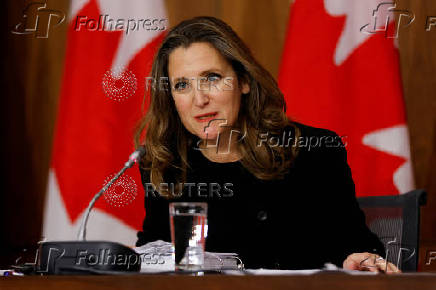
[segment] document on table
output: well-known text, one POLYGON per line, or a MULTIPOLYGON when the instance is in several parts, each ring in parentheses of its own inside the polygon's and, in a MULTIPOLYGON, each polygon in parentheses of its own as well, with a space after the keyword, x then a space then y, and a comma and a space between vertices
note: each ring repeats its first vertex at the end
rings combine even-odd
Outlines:
MULTIPOLYGON (((141 272, 148 273, 163 272, 174 271, 175 267, 174 259, 173 255, 174 251, 172 244, 164 241, 159 240, 157 241, 151 242, 139 247, 133 248, 141 256, 141 272)), ((226 269, 237 270, 241 268, 242 262, 235 253, 221 253, 205 252, 204 257, 204 270, 219 270, 226 269)))
MULTIPOLYGON (((243 261, 241 261, 235 253, 217 253, 205 252, 205 259, 204 266, 205 270, 217 270, 224 274, 233 275, 311 275, 323 272, 340 272, 355 275, 375 275, 375 272, 369 272, 345 270, 332 264, 325 264, 324 269, 290 270, 262 269, 247 269, 243 270, 241 266, 243 261)), ((141 256, 141 273, 153 273, 174 271, 175 269, 174 256, 173 258, 174 249, 171 243, 159 240, 157 241, 151 242, 139 247, 133 248, 141 256)))

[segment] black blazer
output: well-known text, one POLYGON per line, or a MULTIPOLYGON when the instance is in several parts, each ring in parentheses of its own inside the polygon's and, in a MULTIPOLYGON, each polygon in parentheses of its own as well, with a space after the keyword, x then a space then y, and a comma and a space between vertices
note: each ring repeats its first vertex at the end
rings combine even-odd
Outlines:
MULTIPOLYGON (((331 262, 341 267, 343 262, 349 254, 357 252, 373 252, 384 256, 384 247, 377 237, 366 227, 364 214, 360 209, 355 197, 355 188, 347 161, 345 146, 337 134, 327 130, 315 128, 296 123, 301 132, 300 138, 288 139, 288 130, 280 141, 282 145, 299 146, 299 153, 285 178, 281 180, 266 181, 257 179, 242 166, 240 162, 222 163, 214 163, 205 158, 200 151, 190 148, 188 155, 188 160, 192 168, 188 172, 187 182, 197 184, 186 187, 183 196, 174 201, 203 201, 208 203, 208 221, 209 229, 205 250, 216 252, 237 252, 247 268, 309 269, 323 267, 324 263, 331 262), (219 184, 220 191, 216 185, 210 186, 211 182, 219 184)), ((159 239, 171 242, 168 209, 169 199, 149 190, 149 172, 141 169, 142 180, 146 191, 145 205, 146 213, 142 231, 138 233, 137 246, 159 239)), ((271 145, 278 140, 270 139, 271 145)), ((260 141, 267 135, 260 135, 260 141)))

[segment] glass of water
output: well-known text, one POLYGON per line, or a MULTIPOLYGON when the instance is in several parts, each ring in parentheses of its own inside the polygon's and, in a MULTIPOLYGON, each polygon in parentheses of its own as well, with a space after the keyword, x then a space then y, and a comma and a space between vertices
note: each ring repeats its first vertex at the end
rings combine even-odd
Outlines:
POLYGON ((205 242, 207 235, 207 203, 185 202, 175 202, 169 204, 170 222, 172 243, 174 247, 175 267, 176 271, 184 270, 193 271, 201 270, 203 268, 204 260, 205 242))

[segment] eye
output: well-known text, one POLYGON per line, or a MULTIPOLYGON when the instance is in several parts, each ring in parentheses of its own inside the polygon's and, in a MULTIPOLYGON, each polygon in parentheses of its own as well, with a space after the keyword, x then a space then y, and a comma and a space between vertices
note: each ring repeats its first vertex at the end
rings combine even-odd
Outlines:
POLYGON ((187 89, 189 87, 189 83, 185 80, 181 81, 179 81, 174 85, 174 89, 177 91, 181 91, 187 89))
POLYGON ((220 80, 221 79, 221 75, 220 75, 216 73, 209 73, 206 77, 208 82, 215 82, 220 80))

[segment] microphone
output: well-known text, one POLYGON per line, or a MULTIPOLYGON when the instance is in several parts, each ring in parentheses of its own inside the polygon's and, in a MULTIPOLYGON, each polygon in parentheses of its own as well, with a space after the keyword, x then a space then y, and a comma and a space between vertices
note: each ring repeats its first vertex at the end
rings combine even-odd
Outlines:
POLYGON ((130 155, 128 160, 125 164, 123 168, 93 197, 88 206, 82 219, 81 226, 80 226, 77 238, 78 240, 85 241, 86 239, 86 232, 87 222, 91 211, 95 203, 108 188, 128 169, 132 167, 134 164, 139 162, 145 154, 145 146, 140 146, 130 155))
POLYGON ((132 153, 122 169, 92 198, 83 216, 77 238, 79 241, 49 241, 41 242, 37 253, 38 257, 35 269, 36 273, 49 275, 54 274, 66 275, 73 274, 100 274, 118 272, 139 272, 141 265, 141 257, 135 251, 130 248, 118 243, 109 241, 86 241, 86 231, 87 223, 90 213, 96 202, 107 189, 128 169, 140 161, 145 154, 145 146, 140 146, 132 153))
POLYGON ((139 146, 129 157, 129 161, 124 165, 127 166, 128 166, 128 168, 132 167, 134 164, 139 162, 145 154, 145 147, 143 146, 139 146))

